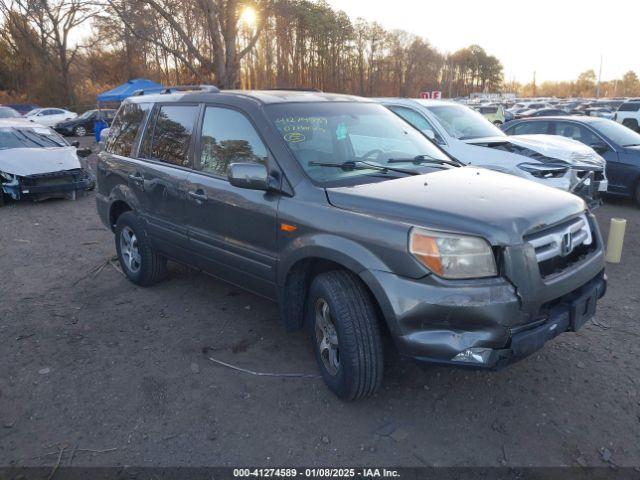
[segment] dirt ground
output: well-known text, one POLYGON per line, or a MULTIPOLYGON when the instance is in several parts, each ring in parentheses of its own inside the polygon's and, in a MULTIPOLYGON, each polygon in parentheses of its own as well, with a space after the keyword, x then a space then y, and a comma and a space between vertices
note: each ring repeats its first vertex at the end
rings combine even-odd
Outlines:
POLYGON ((348 405, 336 399, 317 378, 256 377, 217 365, 207 358, 211 357, 259 372, 317 373, 310 346, 302 333, 288 334, 280 327, 276 305, 209 277, 172 263, 170 278, 151 288, 137 288, 107 261, 115 254, 113 236, 99 221, 92 195, 75 201, 10 204, 0 211, 0 465, 53 465, 64 446, 62 465, 136 465, 142 466, 329 465, 457 466, 640 465, 640 278, 640 210, 627 201, 609 202, 596 212, 605 236, 611 216, 629 219, 622 264, 608 266, 609 292, 599 305, 596 318, 575 334, 562 334, 535 355, 501 372, 481 372, 434 367, 423 369, 408 361, 394 361, 387 371, 383 389, 373 398, 348 405))

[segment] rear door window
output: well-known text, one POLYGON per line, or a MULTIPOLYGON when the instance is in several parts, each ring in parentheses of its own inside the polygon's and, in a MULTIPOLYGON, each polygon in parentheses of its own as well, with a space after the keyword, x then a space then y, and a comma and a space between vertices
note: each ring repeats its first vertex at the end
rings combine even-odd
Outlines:
POLYGON ((555 131, 551 132, 553 134, 562 136, 576 140, 588 145, 593 145, 602 141, 593 133, 583 126, 581 125, 568 122, 557 122, 555 125, 555 131))
POLYGON ((268 157, 268 151, 252 124, 242 113, 228 108, 216 107, 207 107, 204 115, 201 138, 201 153, 198 168, 203 171, 218 176, 226 176, 229 165, 235 162, 245 162, 265 164, 268 157))
POLYGON ((140 129, 150 109, 151 103, 129 103, 123 105, 111 127, 106 146, 106 150, 111 153, 124 156, 131 156, 133 151, 133 145, 140 129))
POLYGON ((163 105, 157 111, 154 124, 148 128, 145 137, 144 146, 142 155, 147 158, 174 165, 186 167, 190 165, 189 154, 191 146, 191 141, 194 127, 200 107, 193 105, 163 105))
POLYGON ((549 122, 543 121, 535 122, 531 122, 521 123, 511 127, 508 131, 510 135, 548 134, 549 122))

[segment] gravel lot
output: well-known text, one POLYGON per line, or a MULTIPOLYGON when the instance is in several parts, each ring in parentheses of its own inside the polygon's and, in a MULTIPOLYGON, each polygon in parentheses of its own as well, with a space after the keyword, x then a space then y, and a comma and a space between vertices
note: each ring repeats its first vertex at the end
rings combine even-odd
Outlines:
POLYGON ((480 372, 440 368, 421 369, 409 362, 396 360, 388 368, 384 387, 376 397, 348 405, 335 398, 319 379, 255 377, 211 363, 209 356, 250 369, 268 372, 317 373, 310 346, 302 333, 287 334, 280 326, 275 304, 173 263, 169 279, 146 290, 129 283, 108 261, 115 253, 113 236, 98 220, 92 195, 78 200, 12 204, 0 210, 0 432, 0 465, 53 465, 61 447, 67 446, 61 463, 77 465, 203 466, 224 465, 332 465, 454 466, 640 465, 640 295, 640 236, 640 210, 627 202, 610 202, 596 212, 605 236, 611 216, 629 219, 622 264, 608 266, 610 291, 600 304, 596 318, 576 334, 562 334, 539 353, 501 372, 480 372))

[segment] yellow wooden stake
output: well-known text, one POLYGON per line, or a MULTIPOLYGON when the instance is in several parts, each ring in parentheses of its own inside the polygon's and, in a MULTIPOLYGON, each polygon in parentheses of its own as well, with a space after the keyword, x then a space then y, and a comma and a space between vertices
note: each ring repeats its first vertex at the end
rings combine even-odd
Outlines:
POLYGON ((610 222, 610 226, 605 257, 605 261, 611 263, 620 263, 623 244, 626 227, 627 219, 616 218, 612 218, 610 222))

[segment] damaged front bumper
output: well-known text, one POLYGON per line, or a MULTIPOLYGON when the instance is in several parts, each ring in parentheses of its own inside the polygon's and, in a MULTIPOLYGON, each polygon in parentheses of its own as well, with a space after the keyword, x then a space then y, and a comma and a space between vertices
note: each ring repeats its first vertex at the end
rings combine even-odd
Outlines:
POLYGON ((596 249, 563 270, 545 271, 546 266, 537 264, 534 249, 529 243, 505 248, 503 277, 472 280, 446 280, 430 275, 416 280, 381 271, 365 271, 360 274, 376 298, 399 352, 420 362, 479 368, 496 368, 513 362, 530 355, 559 333, 577 330, 595 313, 597 300, 605 294, 607 282, 604 272, 604 255, 601 236, 595 231, 596 249))
POLYGON ((95 187, 95 181, 93 177, 87 170, 80 168, 76 169, 25 176, 19 176, 2 173, 0 186, 5 194, 15 200, 21 200, 28 199, 36 201, 52 198, 69 198, 74 199, 95 187))

